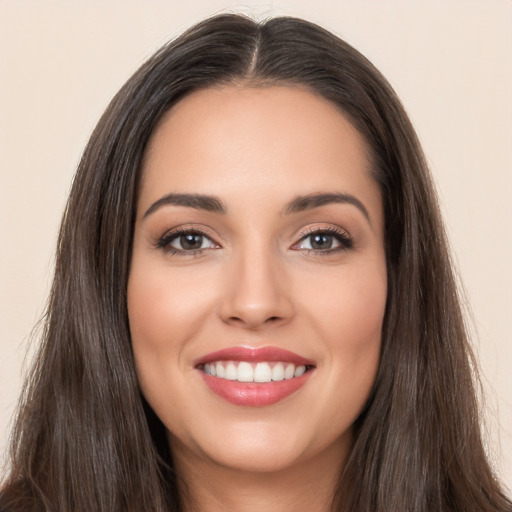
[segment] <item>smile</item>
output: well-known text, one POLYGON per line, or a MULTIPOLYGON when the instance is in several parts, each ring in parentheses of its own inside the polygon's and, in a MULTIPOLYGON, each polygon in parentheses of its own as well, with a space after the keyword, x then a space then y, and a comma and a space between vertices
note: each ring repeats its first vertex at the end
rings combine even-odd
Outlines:
POLYGON ((314 363, 292 352, 273 347, 264 347, 255 349, 248 347, 238 346, 211 353, 195 362, 195 366, 208 388, 220 397, 232 404, 243 406, 259 407, 271 405, 284 399, 296 392, 304 386, 315 369, 314 363))
POLYGON ((291 379, 302 376, 307 371, 307 366, 284 362, 263 362, 253 363, 245 361, 219 361, 204 364, 202 369, 206 374, 223 379, 241 382, 254 382, 261 383, 276 382, 291 379))

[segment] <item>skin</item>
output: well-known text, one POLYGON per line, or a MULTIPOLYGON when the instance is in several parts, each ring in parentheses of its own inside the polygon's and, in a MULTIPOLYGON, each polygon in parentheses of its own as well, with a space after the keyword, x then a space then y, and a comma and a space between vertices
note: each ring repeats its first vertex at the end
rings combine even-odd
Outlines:
POLYGON ((185 503, 190 510, 274 511, 305 510, 329 510, 334 488, 352 439, 352 426, 370 394, 378 366, 387 287, 383 232, 383 208, 379 187, 371 176, 366 147, 359 133, 331 103, 300 88, 278 87, 251 88, 241 85, 197 91, 176 104, 166 115, 153 134, 146 155, 137 209, 132 260, 128 286, 128 309, 139 382, 147 400, 166 427, 177 471, 195 498, 185 503), (267 407, 242 407, 226 402, 206 386, 193 361, 211 352, 239 345, 258 347, 270 345, 289 350, 316 363, 307 384, 286 399, 267 407), (293 213, 283 212, 295 197, 319 193, 351 194, 365 207, 368 217, 353 203, 331 203, 293 213), (171 203, 147 210, 168 193, 199 194, 218 197, 226 208, 225 214, 171 203), (164 247, 158 242, 176 228, 204 232, 202 252, 185 252, 178 237, 164 247), (330 249, 312 247, 309 232, 335 229, 352 240, 349 249, 332 237, 330 249))

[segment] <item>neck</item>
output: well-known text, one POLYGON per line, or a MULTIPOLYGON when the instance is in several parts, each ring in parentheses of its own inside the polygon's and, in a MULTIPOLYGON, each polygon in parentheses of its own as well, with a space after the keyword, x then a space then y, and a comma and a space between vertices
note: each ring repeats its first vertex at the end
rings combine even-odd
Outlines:
POLYGON ((182 484, 182 498, 185 512, 261 512, 261 510, 271 510, 275 512, 290 512, 290 510, 306 510, 310 512, 331 512, 332 502, 342 468, 344 455, 340 458, 340 450, 333 450, 332 445, 321 453, 294 466, 272 471, 252 471, 218 465, 212 461, 192 454, 182 446, 174 446, 173 453, 175 469, 182 484))

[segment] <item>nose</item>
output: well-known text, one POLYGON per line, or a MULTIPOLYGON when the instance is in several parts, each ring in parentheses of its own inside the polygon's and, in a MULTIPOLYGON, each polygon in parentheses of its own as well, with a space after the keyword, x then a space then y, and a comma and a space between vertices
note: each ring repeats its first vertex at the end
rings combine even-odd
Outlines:
POLYGON ((261 251, 255 252, 250 250, 236 258, 230 264, 231 268, 226 274, 226 286, 220 310, 220 316, 224 322, 241 327, 254 330, 272 325, 281 325, 286 323, 293 317, 293 306, 290 294, 291 289, 286 279, 286 273, 277 260, 270 252, 261 251))

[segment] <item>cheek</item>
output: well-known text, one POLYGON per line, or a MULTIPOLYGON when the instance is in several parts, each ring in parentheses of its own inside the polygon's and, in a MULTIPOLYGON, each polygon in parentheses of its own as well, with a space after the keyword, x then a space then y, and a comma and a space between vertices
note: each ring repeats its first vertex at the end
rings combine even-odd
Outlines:
POLYGON ((162 419, 169 411, 184 407, 179 398, 190 394, 190 389, 184 389, 183 380, 179 376, 188 374, 194 369, 190 367, 191 354, 197 355, 196 343, 199 330, 210 324, 215 303, 214 291, 217 287, 211 271, 206 275, 204 271, 182 268, 177 270, 165 265, 161 261, 135 254, 130 271, 127 290, 127 303, 132 344, 137 374, 141 389, 146 399, 162 419))
POLYGON ((128 284, 128 308, 130 327, 134 348, 138 345, 160 351, 176 351, 186 338, 191 337, 201 318, 210 307, 212 302, 209 292, 213 287, 204 285, 204 281, 199 273, 185 272, 177 273, 161 267, 157 268, 153 271, 150 266, 134 260, 128 284))
POLYGON ((324 363, 330 371, 331 388, 339 390, 338 399, 350 406, 357 416, 359 410, 364 404, 373 385, 379 364, 383 321, 387 296, 387 282, 385 264, 375 268, 367 267, 358 269, 353 267, 333 278, 324 280, 321 287, 323 292, 314 294, 317 300, 309 300, 311 322, 319 336, 319 341, 323 344, 322 351, 326 356, 324 363))
POLYGON ((176 370, 179 365, 180 346, 187 333, 183 332, 184 323, 179 320, 189 317, 184 310, 190 302, 189 298, 178 292, 178 288, 167 279, 165 269, 152 268, 151 262, 141 259, 134 258, 131 268, 127 291, 127 303, 132 345, 139 382, 146 398, 151 403, 152 393, 159 388, 163 388, 171 376, 176 374, 176 370))
POLYGON ((182 383, 178 377, 186 369, 183 351, 187 340, 193 336, 200 308, 197 307, 199 296, 196 283, 189 281, 185 283, 171 277, 169 269, 161 265, 157 268, 152 262, 142 258, 133 258, 127 289, 127 303, 132 344, 138 380, 141 390, 151 407, 166 424, 170 423, 170 411, 183 409, 184 405, 180 398, 187 395, 182 389, 182 383))
POLYGON ((335 346, 351 348, 356 351, 368 343, 373 345, 376 339, 380 343, 380 338, 387 297, 387 282, 385 264, 375 267, 354 267, 343 269, 336 275, 330 275, 318 281, 315 293, 311 290, 305 291, 303 295, 309 297, 310 308, 313 316, 317 318, 318 327, 325 332, 325 337, 335 346))

